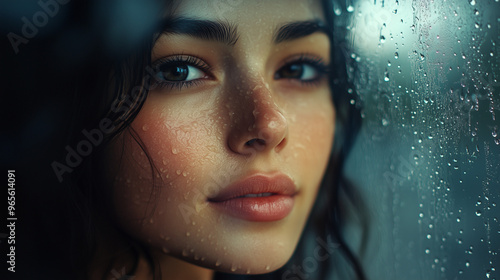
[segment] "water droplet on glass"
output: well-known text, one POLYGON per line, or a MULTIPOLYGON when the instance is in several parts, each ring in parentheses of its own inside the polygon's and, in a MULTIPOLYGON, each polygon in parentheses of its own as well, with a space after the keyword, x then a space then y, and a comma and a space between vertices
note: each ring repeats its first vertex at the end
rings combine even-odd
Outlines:
POLYGON ((394 58, 397 59, 399 58, 399 56, 398 52, 395 52, 394 54, 394 58))
POLYGON ((386 39, 385 36, 381 35, 383 36, 380 36, 379 41, 380 39, 380 43, 385 43, 386 39))
POLYGON ((478 209, 475 213, 477 217, 478 215, 478 217, 482 215, 481 211, 479 210, 478 209))
POLYGON ((348 5, 350 6, 347 6, 346 10, 351 13, 352 12, 354 11, 354 7, 352 5, 348 5))
POLYGON ((475 4, 476 6, 476 1, 475 0, 471 0, 469 1, 470 5, 474 6, 475 4))

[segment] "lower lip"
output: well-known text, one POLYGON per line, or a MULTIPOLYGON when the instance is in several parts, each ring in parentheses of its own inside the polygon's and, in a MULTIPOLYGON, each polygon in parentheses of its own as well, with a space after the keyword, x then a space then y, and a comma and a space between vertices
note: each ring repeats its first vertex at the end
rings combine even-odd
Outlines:
POLYGON ((294 199, 292 196, 284 195, 270 195, 272 196, 260 197, 240 197, 218 202, 212 202, 212 204, 231 216, 241 219, 252 221, 266 222, 269 221, 277 221, 286 217, 291 211, 294 205, 294 199))

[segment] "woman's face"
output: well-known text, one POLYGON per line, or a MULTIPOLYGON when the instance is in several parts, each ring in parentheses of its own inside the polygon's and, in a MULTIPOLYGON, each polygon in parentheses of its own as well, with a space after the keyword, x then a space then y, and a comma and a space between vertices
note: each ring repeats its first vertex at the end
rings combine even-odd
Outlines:
POLYGON ((269 272, 283 266, 293 253, 313 204, 328 161, 333 139, 335 115, 325 70, 330 61, 328 36, 317 22, 324 22, 320 3, 309 1, 209 1, 185 0, 174 5, 173 16, 153 48, 152 57, 157 81, 132 125, 156 168, 153 176, 148 157, 129 133, 123 133, 112 144, 107 163, 113 176, 113 199, 119 225, 128 233, 149 247, 155 256, 166 259, 173 257, 205 267, 227 272, 256 274, 269 272))

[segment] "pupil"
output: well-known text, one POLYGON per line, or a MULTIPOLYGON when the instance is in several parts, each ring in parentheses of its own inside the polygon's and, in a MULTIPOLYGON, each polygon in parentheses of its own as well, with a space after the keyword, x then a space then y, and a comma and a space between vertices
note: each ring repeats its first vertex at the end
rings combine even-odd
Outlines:
POLYGON ((284 78, 298 78, 302 76, 303 72, 303 68, 301 64, 292 64, 287 66, 283 69, 283 73, 282 74, 284 78))
POLYGON ((186 79, 188 75, 188 67, 185 65, 178 65, 176 66, 171 66, 164 70, 162 70, 164 79, 166 80, 171 81, 182 81, 186 79))

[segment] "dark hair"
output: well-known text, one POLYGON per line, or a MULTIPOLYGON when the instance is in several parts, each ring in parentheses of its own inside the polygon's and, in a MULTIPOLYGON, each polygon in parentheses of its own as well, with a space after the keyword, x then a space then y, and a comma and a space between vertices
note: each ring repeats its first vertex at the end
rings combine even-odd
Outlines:
MULTIPOLYGON (((35 149, 43 145, 47 148, 34 153, 35 157, 28 161, 29 153, 25 154, 26 158, 18 167, 33 174, 33 170, 28 170, 30 163, 34 162, 41 167, 35 179, 28 179, 26 190, 20 191, 28 203, 22 209, 27 221, 21 228, 21 234, 29 243, 20 246, 25 257, 35 248, 40 253, 25 262, 34 273, 24 271, 19 274, 40 279, 50 275, 50 279, 87 278, 89 260, 94 257, 100 226, 107 221, 114 220, 107 216, 113 214, 107 201, 109 188, 102 187, 103 180, 99 171, 101 155, 107 143, 120 133, 130 133, 148 155, 146 148, 130 125, 146 100, 148 86, 144 79, 149 75, 150 53, 154 42, 150 36, 155 30, 151 17, 143 19, 151 21, 131 44, 123 46, 125 51, 117 53, 107 38, 107 22, 99 17, 97 1, 87 3, 71 3, 67 9, 68 21, 55 30, 32 40, 18 55, 7 61, 6 66, 12 66, 13 79, 6 81, 8 91, 17 92, 29 97, 32 102, 27 105, 18 100, 19 104, 13 108, 49 108, 44 110, 32 111, 36 118, 45 117, 42 122, 47 136, 37 141, 19 142, 19 150, 29 148, 35 149), (92 147, 93 151, 69 171, 56 164, 67 161, 68 148, 77 147, 83 138, 82 131, 99 128, 102 119, 109 119, 115 129, 110 133, 102 132, 101 142, 92 147), (25 85, 25 74, 33 69, 43 72, 25 85), (52 269, 46 270, 49 263, 58 268, 55 275, 52 269), (30 228, 37 228, 37 235, 27 233, 30 228), (78 48, 71 56, 66 49, 78 48), (34 95, 36 89, 42 89, 43 94, 34 95), (84 29, 90 24, 95 27, 89 31, 84 29)), ((315 205, 298 247, 292 258, 285 267, 269 274, 258 276, 238 276, 220 273, 215 276, 221 279, 234 278, 279 279, 294 264, 299 263, 307 257, 311 241, 318 237, 327 240, 331 237, 341 250, 333 252, 328 260, 320 263, 317 279, 326 279, 331 265, 345 260, 352 269, 347 275, 355 274, 358 279, 365 279, 359 260, 344 240, 342 230, 354 214, 360 222, 364 235, 367 235, 367 219, 361 198, 356 189, 343 175, 343 167, 361 124, 358 104, 347 68, 348 63, 342 34, 334 34, 333 8, 330 0, 322 0, 323 6, 331 33, 332 78, 330 85, 336 110, 337 128, 332 156, 315 205)), ((122 232, 125 239, 131 241, 130 253, 137 258, 145 255, 155 272, 155 261, 140 244, 122 232)), ((24 115, 19 126, 30 129, 29 122, 34 119, 24 115)), ((37 133, 36 128, 26 131, 27 138, 37 133)), ((154 173, 154 164, 150 161, 154 173)))

